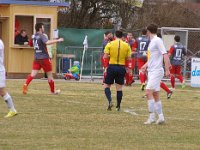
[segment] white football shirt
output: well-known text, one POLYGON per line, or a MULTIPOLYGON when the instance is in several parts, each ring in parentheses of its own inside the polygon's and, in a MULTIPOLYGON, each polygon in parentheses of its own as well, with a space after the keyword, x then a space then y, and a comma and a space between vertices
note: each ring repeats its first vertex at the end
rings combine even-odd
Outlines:
POLYGON ((0 71, 5 71, 4 62, 4 45, 2 40, 0 38, 0 71))
POLYGON ((147 53, 148 59, 148 71, 164 70, 163 69, 163 54, 166 54, 167 52, 163 42, 159 37, 155 36, 154 36, 152 40, 151 38, 150 44, 149 44, 147 53))

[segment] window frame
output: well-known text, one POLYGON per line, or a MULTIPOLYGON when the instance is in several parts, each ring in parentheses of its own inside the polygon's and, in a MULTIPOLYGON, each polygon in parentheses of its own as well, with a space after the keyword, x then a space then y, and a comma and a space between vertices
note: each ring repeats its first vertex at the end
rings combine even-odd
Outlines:
MULTIPOLYGON (((28 46, 24 45, 25 46, 21 45, 16 45, 15 42, 15 24, 16 16, 32 17, 33 17, 33 26, 32 33, 35 34, 35 27, 34 29, 36 22, 37 18, 51 19, 50 20, 50 31, 49 35, 50 35, 49 39, 51 39, 53 36, 53 15, 49 15, 43 14, 40 15, 36 14, 27 14, 15 13, 13 19, 13 35, 12 46, 10 47, 14 48, 27 49, 33 48, 33 46, 29 46, 28 44, 28 46)), ((32 35, 29 35, 29 39, 30 39, 32 35)))

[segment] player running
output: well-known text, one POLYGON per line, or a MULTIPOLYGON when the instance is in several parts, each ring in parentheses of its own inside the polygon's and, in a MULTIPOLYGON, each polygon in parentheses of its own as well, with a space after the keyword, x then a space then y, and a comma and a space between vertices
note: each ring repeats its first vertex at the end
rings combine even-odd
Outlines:
POLYGON ((180 36, 176 35, 174 38, 175 44, 172 46, 171 47, 168 54, 171 59, 171 61, 172 67, 170 71, 171 83, 172 89, 175 89, 175 76, 179 79, 182 84, 182 88, 186 87, 185 86, 185 82, 182 75, 181 74, 181 67, 183 60, 183 56, 187 55, 186 54, 186 50, 184 46, 180 43, 180 36))
POLYGON ((137 54, 137 59, 139 74, 141 85, 141 90, 143 91, 145 87, 145 82, 147 78, 145 73, 141 72, 140 70, 143 65, 147 62, 147 50, 150 40, 147 35, 147 31, 148 30, 144 29, 142 31, 142 36, 138 37, 135 42, 133 46, 133 52, 134 50, 137 54))
POLYGON ((24 85, 23 86, 23 94, 27 94, 28 86, 33 79, 37 74, 41 68, 47 73, 49 86, 50 86, 50 90, 52 94, 57 94, 61 92, 59 90, 55 90, 54 85, 54 83, 52 71, 52 64, 47 51, 46 45, 54 44, 55 43, 64 41, 64 39, 62 38, 57 39, 53 40, 48 40, 48 39, 44 34, 44 24, 42 23, 36 23, 35 27, 36 33, 32 38, 33 42, 34 50, 35 51, 34 55, 34 59, 32 69, 32 71, 30 75, 29 74, 24 85))

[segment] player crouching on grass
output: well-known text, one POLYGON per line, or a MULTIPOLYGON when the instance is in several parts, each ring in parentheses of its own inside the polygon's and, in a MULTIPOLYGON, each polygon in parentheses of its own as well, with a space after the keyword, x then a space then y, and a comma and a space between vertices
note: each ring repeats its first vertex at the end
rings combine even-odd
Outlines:
POLYGON ((107 98, 108 102, 108 109, 106 110, 111 110, 112 104, 112 100, 110 88, 113 83, 115 82, 116 86, 117 96, 117 104, 116 108, 118 112, 120 110, 120 106, 122 99, 123 95, 122 91, 122 87, 124 83, 124 79, 126 71, 125 66, 125 61, 130 59, 131 54, 131 50, 129 45, 126 42, 122 41, 123 32, 121 31, 117 31, 116 30, 115 35, 117 39, 107 44, 104 51, 104 58, 110 58, 109 60, 109 64, 107 70, 107 74, 105 80, 104 88, 105 90, 105 94, 107 98))

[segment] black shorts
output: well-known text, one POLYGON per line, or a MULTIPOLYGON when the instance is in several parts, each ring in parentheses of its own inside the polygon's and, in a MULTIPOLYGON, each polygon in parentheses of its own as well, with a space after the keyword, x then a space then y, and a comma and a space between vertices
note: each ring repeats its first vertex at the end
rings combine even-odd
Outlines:
POLYGON ((105 79, 105 83, 110 85, 114 83, 114 82, 120 85, 123 85, 124 83, 124 79, 126 71, 124 66, 120 65, 109 65, 107 69, 107 74, 105 79))

